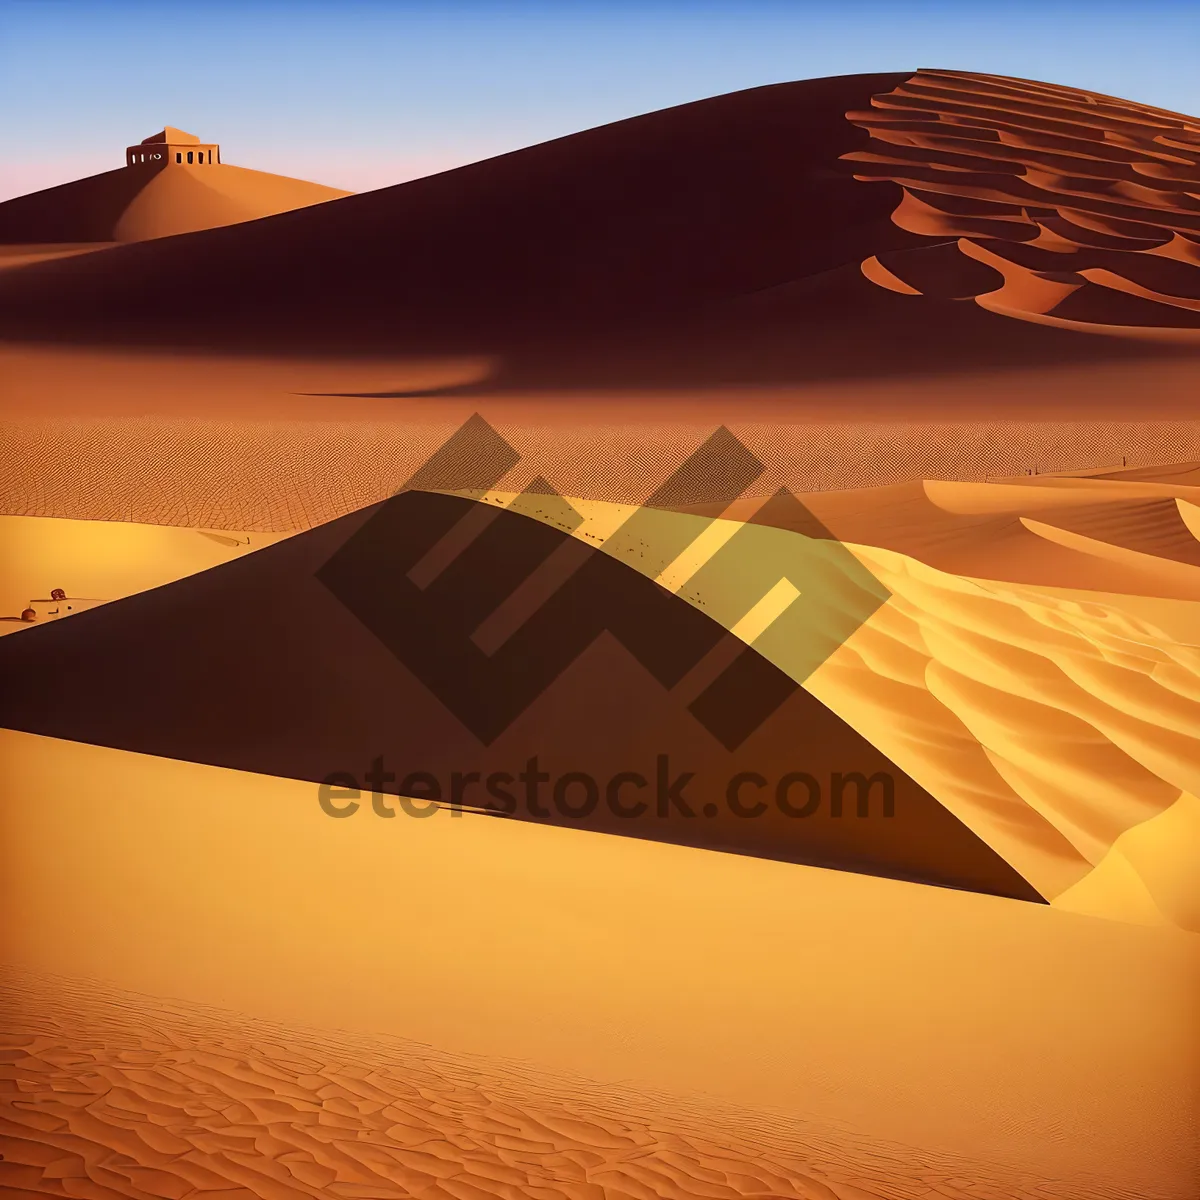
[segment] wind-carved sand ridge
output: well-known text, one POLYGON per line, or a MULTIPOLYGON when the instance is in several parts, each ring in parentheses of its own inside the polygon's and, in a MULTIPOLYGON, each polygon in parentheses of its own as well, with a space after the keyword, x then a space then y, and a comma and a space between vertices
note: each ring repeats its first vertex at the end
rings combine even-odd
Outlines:
POLYGON ((905 195, 891 218, 902 229, 941 240, 934 246, 874 255, 861 264, 867 279, 896 292, 972 300, 987 310, 1028 321, 1166 340, 1200 341, 1200 121, 1183 115, 1074 89, 1002 77, 925 69, 893 91, 873 97, 870 110, 848 112, 847 117, 871 133, 869 145, 844 155, 860 180, 889 179, 903 186, 905 195))
MULTIPOLYGON (((1200 490, 1190 486, 1065 478, 1034 485, 927 483, 892 489, 881 511, 869 492, 807 497, 811 510, 829 524, 887 593, 889 599, 845 640, 811 656, 806 635, 781 619, 748 640, 926 788, 1043 894, 1061 907, 1142 922, 1174 924, 1200 933, 1200 884, 1195 873, 1200 827, 1200 543, 1194 532, 1200 490), (1176 602, 1168 629, 1141 608, 1135 596, 1176 602), (993 578, 973 578, 962 570, 968 543, 977 574, 991 556, 993 578), (931 556, 960 574, 928 565, 931 556)), ((837 609, 860 586, 836 558, 825 561, 834 578, 821 579, 805 566, 801 548, 766 537, 758 554, 837 609)), ((682 586, 724 542, 716 536, 701 556, 658 581, 739 632, 734 616, 748 606, 682 586)), ((599 539, 620 520, 612 505, 575 502, 589 517, 574 536, 599 539)), ((749 571, 736 582, 743 588, 762 587, 749 571)), ((492 502, 511 506, 520 499, 500 494, 492 502)), ((748 519, 770 520, 768 504, 748 519)), ((737 524, 718 521, 732 538, 737 524)))

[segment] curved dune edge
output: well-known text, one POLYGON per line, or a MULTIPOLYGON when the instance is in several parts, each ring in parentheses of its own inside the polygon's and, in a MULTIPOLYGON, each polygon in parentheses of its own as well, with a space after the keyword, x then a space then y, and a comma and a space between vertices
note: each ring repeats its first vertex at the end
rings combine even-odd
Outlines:
MULTIPOLYGON (((1140 922, 1146 920, 1146 895, 1172 894, 1171 874, 1195 863, 1195 842, 1178 837, 1156 854, 1112 858, 1119 839, 1174 806, 1181 794, 1200 795, 1200 600, 1168 600, 1169 622, 1153 606, 1153 585, 1165 596, 1175 573, 1190 578, 1200 570, 1021 517, 1017 528, 1065 552, 1098 555, 1118 577, 1127 573, 1149 597, 976 579, 927 565, 911 554, 869 545, 817 541, 784 529, 753 527, 738 556, 739 569, 715 578, 698 573, 747 528, 745 522, 654 510, 641 530, 677 545, 679 523, 692 524, 697 535, 673 561, 655 567, 656 582, 701 607, 787 672, 937 799, 1049 900, 1092 893, 1072 891, 1107 862, 1101 880, 1120 871, 1138 873, 1141 889, 1105 887, 1104 915, 1140 922), (807 622, 789 621, 787 603, 766 611, 761 603, 790 571, 794 593, 805 593, 807 622), (887 599, 878 609, 873 586, 887 599)), ((247 551, 241 538, 187 529, 5 517, 0 532, 5 548, 4 594, 15 615, 35 582, 110 600, 205 568, 247 551)), ((1044 485, 927 483, 919 490, 947 512, 973 514, 1018 512, 1061 497, 1073 513, 1104 487, 1067 488, 1044 485)), ((569 504, 583 519, 574 536, 601 546, 636 508, 575 498, 569 504)), ((558 524, 562 505, 510 492, 492 492, 476 498, 558 524)), ((1176 497, 1171 510, 1185 519, 1194 506, 1176 497)), ((1165 920, 1188 910, 1165 901, 1165 920)), ((1165 503, 1162 487, 1154 485, 1151 503, 1165 503)), ((0 629, 14 633, 25 626, 10 619, 0 629)))
MULTIPOLYGON (((1200 645, 1182 643, 1157 625, 1122 607, 1118 598, 1077 590, 1053 595, 1035 587, 960 577, 926 565, 907 555, 869 546, 819 542, 782 529, 761 530, 755 553, 779 563, 778 575, 808 593, 807 625, 787 630, 785 620, 756 626, 748 641, 873 743, 1052 901, 1100 865, 1120 836, 1170 807, 1181 792, 1200 790, 1200 645), (859 608, 864 581, 849 564, 851 558, 890 594, 883 606, 859 608), (861 611, 871 615, 839 644, 837 613, 861 611), (813 653, 813 637, 825 637, 822 656, 813 653), (825 657, 810 675, 806 665, 825 657)), ((740 570, 720 591, 697 592, 692 579, 739 532, 740 522, 718 520, 654 578, 742 636, 733 614, 751 610, 770 572, 740 570)), ((634 509, 593 501, 571 501, 585 519, 575 535, 600 545, 634 509)), ((1117 565, 1150 564, 1154 577, 1169 584, 1176 573, 1200 577, 1200 568, 1097 542, 1117 565)), ((1145 870, 1170 872, 1195 861, 1194 843, 1176 842, 1165 866, 1146 859, 1145 870)), ((489 493, 483 500, 507 506, 515 503, 539 520, 553 517, 511 493, 489 493)), ((1055 540, 1093 552, 1095 540, 1042 525, 1055 540)), ((695 517, 663 510, 654 514, 664 532, 681 521, 704 525, 695 517)), ((1136 922, 1143 914, 1135 899, 1128 914, 1136 922)), ((1200 602, 1194 604, 1200 635, 1200 602)))
POLYGON ((1134 570, 1149 570, 1160 575, 1166 584, 1174 583, 1188 589, 1200 586, 1200 568, 1184 563, 1176 562, 1065 529, 1027 517, 1021 516, 1020 523, 1038 536, 1073 550, 1103 558, 1134 570))
MULTIPOLYGON (((1057 316, 1051 312, 1037 312, 1032 309, 1003 302, 1002 297, 985 294, 974 298, 974 302, 982 308, 1002 316, 1006 316, 1042 325, 1093 334, 1110 334, 1111 330, 1097 323, 1074 320, 1057 316)), ((1130 339, 1181 345, 1200 345, 1200 333, 1186 330, 1155 328, 1123 327, 1120 335, 1130 339)))
MULTIPOLYGON (((1200 648, 1183 646, 1149 623, 1086 591, 1051 597, 1038 589, 951 576, 897 555, 855 546, 854 550, 893 594, 889 602, 829 658, 807 682, 806 687, 892 758, 1052 900, 1098 865, 1122 832, 1168 808, 1183 788, 1200 784, 1200 648)), ((1194 861, 1195 847, 1185 842, 1175 847, 1179 861, 1194 861)))
POLYGON ((870 281, 878 285, 901 294, 912 295, 921 295, 919 290, 901 279, 881 263, 877 256, 871 256, 863 261, 860 265, 861 272, 870 281))
POLYGON ((1188 501, 1182 498, 1177 498, 1176 502, 1181 519, 1192 534, 1200 541, 1200 505, 1188 501))
POLYGON ((1122 833, 1095 869, 1053 900, 1054 906, 1069 911, 1148 924, 1171 925, 1200 933, 1200 875, 1195 866, 1195 848, 1200 846, 1200 799, 1189 793, 1181 793, 1174 803, 1158 815, 1122 833))
POLYGON ((862 273, 892 291, 974 301, 990 311, 1029 322, 1167 343, 1200 344, 1200 120, 1076 89, 1005 77, 923 69, 890 92, 873 96, 869 110, 847 112, 847 119, 870 133, 867 145, 843 155, 860 181, 887 179, 904 189, 891 221, 901 229, 938 241, 929 248, 888 253, 863 262, 862 273))
POLYGON ((1121 484, 1115 490, 1111 483, 1066 477, 1057 479, 1041 476, 1031 478, 1024 482, 996 481, 982 484, 952 480, 922 480, 919 485, 926 498, 942 511, 955 515, 973 515, 1007 513, 1023 516, 1041 510, 1095 505, 1098 495, 1105 498, 1133 496, 1176 499, 1170 490, 1159 484, 1121 484))
MULTIPOLYGON (((1102 864, 1120 836, 1168 808, 1182 792, 1200 789, 1200 646, 1186 643, 1120 605, 1120 598, 1083 592, 1053 595, 1033 587, 959 577, 880 547, 842 545, 890 595, 841 645, 830 635, 827 658, 807 677, 796 668, 813 660, 810 645, 769 624, 746 639, 881 750, 1051 900, 1102 864)), ((779 554, 781 578, 790 567, 798 590, 810 587, 809 601, 844 609, 863 584, 835 551, 811 559, 810 538, 772 529, 757 548, 762 557, 779 554)), ((728 613, 745 611, 750 601, 694 592, 688 581, 738 532, 739 522, 718 521, 656 578, 741 635, 728 613)), ((599 502, 571 502, 587 519, 576 535, 600 543, 633 509, 599 502)), ((1149 566, 1155 579, 1200 575, 1199 568, 1099 543, 1116 564, 1149 566)), ((1145 870, 1170 872, 1195 861, 1195 843, 1181 839, 1166 856, 1169 866, 1147 858, 1145 870)), ((1093 552, 1095 540, 1040 525, 1064 545, 1093 552)), ((697 518, 663 511, 662 526, 697 518)), ((492 503, 514 503, 511 493, 492 493, 492 503)), ((1140 907, 1132 900, 1128 918, 1140 920, 1140 907)), ((1200 604, 1194 606, 1200 635, 1200 604)))

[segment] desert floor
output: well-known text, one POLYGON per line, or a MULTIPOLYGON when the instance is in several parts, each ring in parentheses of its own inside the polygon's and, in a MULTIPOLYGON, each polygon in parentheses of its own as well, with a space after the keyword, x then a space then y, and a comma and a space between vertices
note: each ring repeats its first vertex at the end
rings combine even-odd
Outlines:
POLYGON ((91 1177, 94 1194, 187 1194, 188 1186, 251 1186, 257 1194, 440 1195, 512 1194, 532 1184, 568 1194, 807 1196, 1187 1196, 1194 1177, 1196 936, 1129 925, 1034 905, 731 856, 445 814, 392 829, 369 821, 329 822, 308 786, 8 733, 5 737, 5 960, 35 974, 7 977, 5 1162, 26 1164, 22 1184, 40 1194, 75 1195, 73 1179, 91 1177))

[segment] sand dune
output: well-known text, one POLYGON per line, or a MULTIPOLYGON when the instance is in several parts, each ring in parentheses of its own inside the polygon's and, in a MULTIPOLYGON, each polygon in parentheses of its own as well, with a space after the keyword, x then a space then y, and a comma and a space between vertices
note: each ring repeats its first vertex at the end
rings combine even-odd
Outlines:
MULTIPOLYGON (((1186 227, 1190 119, 1040 84, 923 71, 914 76, 850 76, 753 89, 623 121, 414 182, 252 221, 230 182, 220 228, 27 264, 0 273, 0 409, 6 422, 0 512, 288 530, 324 522, 386 497, 432 444, 475 411, 484 412, 561 491, 626 503, 645 497, 678 447, 681 427, 733 427, 794 491, 892 484, 919 477, 965 478, 1197 459, 1200 449, 1195 407, 1200 350, 1193 342, 1197 235, 1186 227), (114 473, 112 462, 138 462, 138 472, 114 473)), ((105 216, 71 238, 112 238, 119 219, 140 237, 160 214, 210 211, 215 195, 167 195, 186 181, 167 168, 143 193, 144 214, 121 195, 87 202, 105 216)))
MULTIPOLYGON (((996 305, 1020 304, 1029 287, 1098 292, 1117 308, 1141 305, 1188 328, 1191 264, 1186 180, 1161 179, 1118 201, 1023 177, 1055 152, 1022 149, 997 139, 1036 140, 1050 100, 1026 114, 1030 130, 1001 119, 1025 85, 1058 96, 1044 86, 923 71, 915 76, 851 76, 751 89, 601 127, 446 173, 183 242, 124 249, 115 257, 49 263, 0 283, 0 306, 13 339, 270 352, 500 355, 504 390, 771 381, 863 373, 869 360, 891 373, 907 358, 936 374, 966 364, 1162 357, 1171 347, 1097 343, 1067 330, 1029 328, 945 299, 991 294, 996 305), (1012 256, 1038 232, 1015 199, 1052 218, 1107 223, 1119 241, 1134 212, 1169 253, 1135 254, 1104 249, 1020 249, 1049 257, 1078 284, 1052 280, 1012 256), (869 258, 896 279, 916 270, 911 286, 936 303, 921 305, 868 284, 856 268, 869 258), (1119 292, 1079 272, 1107 269, 1164 301, 1119 292), (986 262, 967 260, 946 242, 954 228, 986 262), (874 357, 847 352, 865 336, 881 348, 874 357), (1015 299, 996 287, 1005 272, 1017 272, 1015 299), (969 240, 994 225, 1007 236, 969 240)), ((1152 140, 1190 124, 1064 90, 1058 108, 1091 111, 1100 161, 1138 179, 1133 162, 1177 163, 1181 154, 1152 140), (1143 112, 1138 152, 1104 141, 1104 120, 1128 143, 1131 111, 1143 112)), ((1056 319, 1086 323, 1085 301, 1072 293, 1068 306, 1046 303, 1056 319)))
MULTIPOLYGON (((0 576, 0 619, 17 616, 34 595, 47 596, 58 586, 70 595, 93 597, 105 600, 117 599, 190 575, 278 540, 278 534, 250 534, 234 530, 206 530, 110 522, 52 521, 6 516, 0 518, 0 541, 6 566, 0 576)), ((14 631, 12 621, 2 621, 0 634, 14 631)))
POLYGON ((938 1193, 954 1197, 1188 1200, 1195 1193, 1196 939, 1034 905, 627 839, 443 813, 424 821, 328 820, 306 785, 5 732, 1 745, 11 786, 0 809, 5 845, 20 848, 4 878, 3 959, 36 973, 5 980, 5 1054, 4 1155, 22 1167, 21 1184, 70 1193, 82 1170, 105 1187, 169 1195, 170 1174, 217 1187, 317 1189, 323 1194, 400 1194, 433 1173, 448 1195, 486 1195, 503 1165, 514 1198, 532 1185, 581 1194, 775 1196, 852 1200, 938 1193), (140 997, 44 976, 104 977, 140 997), (254 1016, 196 1010, 195 1001, 254 1016))
MULTIPOLYGON (((378 784, 381 796, 406 796, 402 781, 420 771, 436 780, 435 800, 485 807, 504 817, 865 871, 1039 901, 1040 890, 859 732, 797 684, 841 635, 880 604, 884 593, 842 547, 759 526, 765 569, 782 552, 805 589, 811 632, 792 615, 780 624, 798 635, 775 662, 726 631, 777 581, 756 570, 740 581, 696 573, 694 604, 590 545, 591 525, 572 536, 519 512, 508 511, 425 589, 406 584, 406 572, 475 505, 467 499, 410 491, 392 507, 356 514, 186 579, 2 639, 4 670, 24 685, 0 707, 3 725, 52 736, 318 783, 345 771, 364 781, 378 757, 393 775, 378 784), (481 649, 470 636, 514 587, 569 542, 581 550, 573 571, 495 648, 481 649), (803 819, 728 787, 749 762, 770 788, 794 771, 803 819), (594 802, 577 788, 551 806, 559 781, 582 772, 593 781, 594 802), (518 781, 531 760, 547 775, 539 801, 518 781), (609 782, 628 772, 637 788, 611 803, 609 782), (463 636, 430 622, 428 603, 463 636), (483 785, 498 773, 508 778, 498 795, 483 785), (684 789, 669 799, 665 781, 685 777, 684 789), (455 794, 453 778, 474 780, 455 794)), ((660 513, 638 538, 658 548, 692 540, 705 521, 660 513)), ((757 558, 757 546, 728 552, 740 562, 757 558)))
POLYGON ((781 84, 683 105, 360 197, 226 166, 112 172, 0 205, 0 671, 0 839, 0 1191, 17 1196, 271 1196, 779 1200, 1194 1200, 1196 1160, 1200 797, 1200 124, 1193 118, 1049 84, 946 70, 781 84), (492 425, 491 455, 469 479, 443 477, 446 438, 492 425), (18 621, 21 606, 57 586, 96 605, 62 619, 18 621))
MULTIPOLYGON (((317 204, 350 194, 342 190, 236 166, 215 163, 201 170, 171 163, 157 170, 145 166, 121 168, 0 203, 0 244, 7 252, 0 260, 9 262, 26 245, 83 244, 98 248, 230 225, 317 204)), ((24 261, 34 261, 35 251, 29 251, 24 261)))
MULTIPOLYGON (((1146 552, 1161 541, 1152 522, 1127 520, 1129 507, 1144 519, 1145 505, 1094 505, 1096 486, 1084 492, 1092 504, 1065 507, 1068 521, 1085 513, 1102 542, 1042 521, 1020 518, 1020 527, 1072 552, 1037 573, 1057 590, 946 573, 894 550, 856 544, 852 550, 889 597, 812 670, 804 658, 804 638, 780 621, 753 644, 929 791, 1051 901, 1074 887, 1068 905, 1093 894, 1089 910, 1141 920, 1150 913, 1200 932, 1196 919, 1194 797, 1200 784, 1200 574, 1194 564, 1146 552), (1130 591, 1179 599, 1181 627, 1165 629, 1124 606, 1120 596, 1081 590, 1077 558, 1096 549, 1130 591), (1082 889, 1078 881, 1108 860, 1118 842, 1143 844, 1146 837, 1157 849, 1137 855, 1139 887, 1082 889), (1145 835, 1168 808, 1175 814, 1164 827, 1190 836, 1145 835), (1142 904, 1145 893, 1165 895, 1161 910, 1142 904)), ((1004 494, 1038 489, 971 487, 926 485, 932 496, 955 507, 999 510, 1023 501, 1004 494)), ((734 628, 696 575, 680 588, 680 594, 734 628)), ((1176 504, 1158 500, 1150 509, 1177 539, 1176 504)), ((878 543, 887 544, 888 520, 872 505, 878 543)), ((1010 580, 1027 556, 1019 547, 1003 565, 1010 580)), ((990 533, 977 525, 965 532, 976 545, 990 533)), ((961 545, 961 531, 941 529, 942 539, 961 545)), ((739 569, 740 585, 754 590, 762 585, 739 569)), ((922 528, 926 551, 937 533, 922 528)), ((816 582, 811 571, 802 576, 810 590, 816 582)))
MULTIPOLYGON (((831 558, 773 505, 741 500, 715 526, 685 513, 654 512, 643 536, 673 546, 710 531, 668 569, 653 556, 627 560, 708 620, 730 631, 781 576, 795 578, 810 607, 741 635, 781 676, 804 684, 739 753, 776 769, 893 771, 900 822, 741 823, 583 822, 585 826, 1014 894, 1015 878, 1035 896, 1124 920, 1161 920, 1195 929, 1191 839, 1153 838, 1158 849, 1129 858, 1124 851, 1170 809, 1186 824, 1189 797, 1200 793, 1200 608, 1194 535, 1181 515, 1192 485, 1094 477, 977 485, 930 482, 877 491, 806 496, 808 511, 853 550, 831 558), (759 532, 737 555, 726 546, 737 530, 759 532), (1121 886, 1104 884, 1118 862, 1126 879, 1121 886)), ((309 577, 369 514, 361 514, 242 561, 131 603, 72 618, 72 625, 10 643, 9 670, 36 681, 4 718, 11 727, 309 780, 367 764, 379 750, 435 770, 495 769, 556 745, 555 758, 600 776, 647 757, 633 727, 653 724, 662 750, 684 757, 703 791, 737 771, 738 754, 714 757, 690 736, 696 687, 677 689, 679 710, 661 706, 617 658, 601 654, 565 678, 524 723, 538 734, 529 748, 518 730, 482 756, 433 713, 413 719, 422 689, 389 657, 377 658, 309 577), (294 621, 323 631, 281 676, 294 621), (287 698, 309 695, 319 678, 319 694, 361 697, 366 707, 338 699, 338 716, 287 698), (264 633, 245 646, 226 615, 254 613, 264 633), (178 696, 166 725, 142 702, 166 688, 178 696), (239 729, 260 725, 265 711, 277 733, 250 746, 239 729), (141 675, 169 654, 173 681, 146 682, 141 675), (188 628, 195 661, 170 646, 172 628, 188 628), (614 708, 581 700, 597 693, 622 697, 614 708), (215 689, 233 694, 213 717, 215 689), (393 706, 412 736, 388 725, 393 706), (150 659, 132 647, 160 646, 150 659), (69 683, 54 664, 70 664, 69 683)), ((632 508, 575 499, 575 540, 602 546, 632 508)), ((521 564, 520 521, 551 519, 516 493, 494 493, 485 501, 521 511, 501 558, 521 564)), ((414 531, 436 514, 427 504, 403 519, 414 531)))
POLYGON ((872 135, 866 147, 845 154, 861 180, 887 179, 904 187, 904 197, 891 218, 901 228, 939 241, 932 247, 873 256, 862 263, 866 278, 896 292, 971 299, 990 311, 1027 320, 1047 320, 1075 328, 1186 341, 1200 339, 1200 210, 1194 194, 1200 183, 1200 120, 1079 90, 993 76, 923 70, 890 92, 872 97, 871 108, 847 114, 872 135))

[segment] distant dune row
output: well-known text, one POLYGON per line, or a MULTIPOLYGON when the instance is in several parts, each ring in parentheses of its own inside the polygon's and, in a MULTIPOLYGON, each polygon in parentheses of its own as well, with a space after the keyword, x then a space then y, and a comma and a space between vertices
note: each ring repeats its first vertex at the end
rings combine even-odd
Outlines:
MULTIPOLYGON (((456 429, 455 423, 368 421, 262 421, 182 419, 77 420, 10 418, 0 424, 4 471, 0 472, 0 513, 235 529, 289 531, 310 528, 387 497, 456 429), (132 464, 117 473, 113 462, 132 464)), ((730 422, 732 430, 768 467, 751 492, 762 496, 783 485, 797 492, 890 485, 918 477, 970 480, 1093 468, 1115 469, 1200 460, 1200 421, 1094 421, 1090 422, 938 421, 823 422, 778 424, 730 422)), ((620 503, 640 503, 714 427, 682 412, 680 422, 650 419, 643 424, 602 424, 595 408, 576 425, 520 416, 496 425, 523 455, 506 484, 517 489, 539 472, 564 493, 620 503)))

